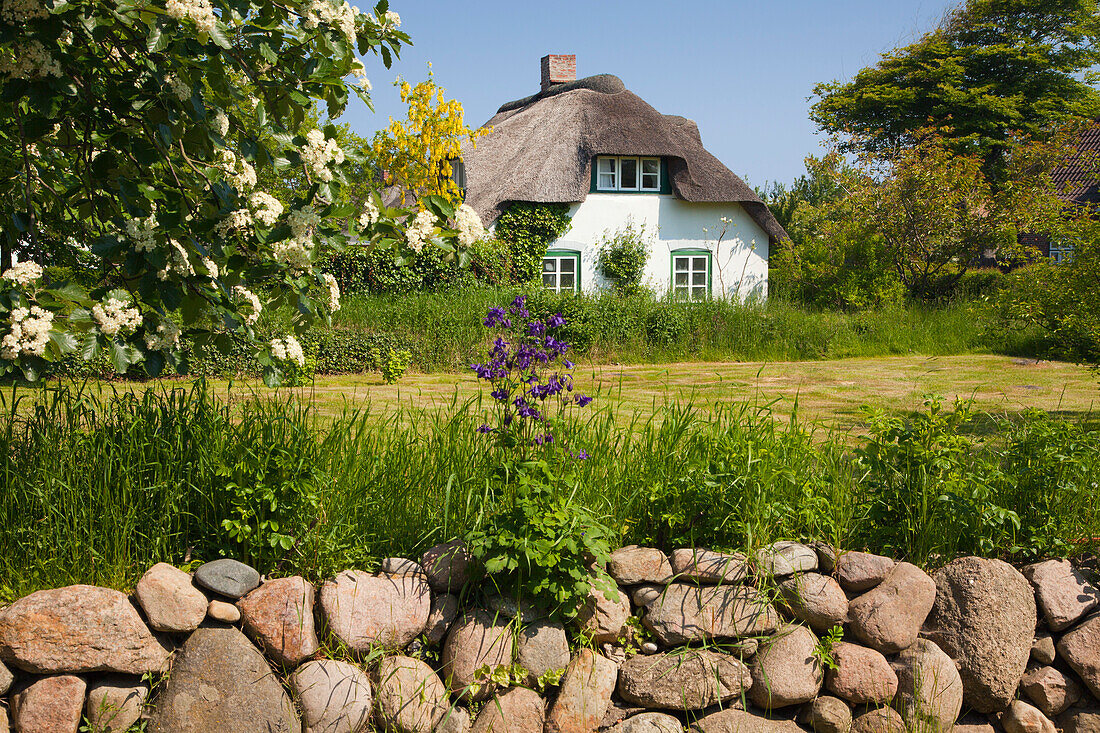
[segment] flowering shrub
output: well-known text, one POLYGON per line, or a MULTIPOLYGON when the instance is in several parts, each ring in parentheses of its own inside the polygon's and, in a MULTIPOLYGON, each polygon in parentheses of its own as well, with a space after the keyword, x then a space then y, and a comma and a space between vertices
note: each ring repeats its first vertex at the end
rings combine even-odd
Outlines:
POLYGON ((483 433, 496 435, 502 446, 509 447, 547 446, 555 441, 552 422, 566 406, 588 406, 592 398, 574 391, 572 372, 575 364, 565 357, 569 345, 555 337, 566 323, 560 313, 552 316, 545 322, 532 318, 526 306, 526 295, 515 298, 508 308, 494 307, 488 311, 484 324, 501 332, 490 349, 488 363, 471 365, 479 379, 487 380, 493 388, 490 394, 497 406, 497 426, 485 424, 478 429, 483 433))
POLYGON ((342 149, 335 125, 314 126, 315 106, 324 101, 331 119, 340 116, 353 92, 370 104, 364 56, 378 55, 387 68, 408 38, 386 0, 364 13, 342 0, 66 0, 3 2, 0 11, 0 82, 10 103, 0 110, 0 179, 10 183, 9 195, 0 197, 0 217, 9 224, 0 236, 0 376, 13 372, 34 381, 48 364, 74 354, 89 360, 105 349, 119 373, 139 364, 151 375, 188 368, 184 347, 193 344, 196 354, 247 344, 264 368, 265 382, 277 385, 289 364, 301 365, 298 339, 317 319, 328 319, 339 306, 339 286, 317 264, 352 238, 403 261, 425 250, 459 262, 470 238, 482 229, 475 215, 439 197, 426 196, 412 209, 383 207, 375 194, 358 209, 343 194, 358 154, 342 149), (11 265, 13 252, 49 253, 69 248, 92 251, 111 285, 86 287, 74 281, 43 284, 41 269, 29 261, 11 265), (282 305, 296 313, 290 334, 257 334, 260 311, 282 305), (291 201, 280 201, 258 183, 291 177, 305 181, 291 201))
POLYGON ((496 425, 483 424, 478 431, 495 436, 506 457, 502 473, 506 488, 513 488, 488 509, 485 524, 468 532, 464 540, 472 555, 493 578, 501 591, 535 602, 557 616, 573 617, 594 587, 613 594, 614 585, 601 570, 589 570, 590 565, 605 566, 610 552, 610 533, 596 514, 575 501, 577 485, 569 466, 588 458, 586 451, 568 448, 568 440, 558 429, 562 410, 571 406, 586 407, 593 399, 574 390, 572 372, 575 365, 564 356, 570 347, 557 337, 566 323, 560 312, 543 321, 531 318, 525 296, 518 296, 507 308, 491 307, 483 324, 502 333, 494 340, 487 363, 471 365, 479 379, 487 380, 493 388, 490 394, 497 408, 496 425), (535 452, 541 454, 539 460, 530 460, 535 452), (508 460, 513 452, 522 460, 508 460))

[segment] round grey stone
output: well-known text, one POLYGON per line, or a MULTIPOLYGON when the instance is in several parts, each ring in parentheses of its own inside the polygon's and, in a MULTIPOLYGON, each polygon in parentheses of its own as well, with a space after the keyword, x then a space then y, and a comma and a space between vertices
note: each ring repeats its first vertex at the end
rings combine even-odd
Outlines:
POLYGON ((201 586, 227 597, 237 599, 259 586, 260 582, 260 575, 257 570, 241 562, 228 558, 224 558, 203 564, 194 572, 194 581, 201 586))

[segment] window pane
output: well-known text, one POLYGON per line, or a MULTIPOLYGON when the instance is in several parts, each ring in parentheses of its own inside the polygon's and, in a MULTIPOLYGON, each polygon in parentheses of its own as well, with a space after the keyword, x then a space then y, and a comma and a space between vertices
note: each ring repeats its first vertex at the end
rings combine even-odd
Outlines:
POLYGON ((614 173, 615 167, 615 161, 613 158, 601 157, 598 160, 598 170, 602 173, 614 173))
POLYGON ((557 260, 550 258, 544 258, 542 264, 542 269, 544 273, 551 273, 556 272, 557 268, 557 260))
POLYGON ((616 160, 613 158, 602 157, 597 159, 598 169, 598 180, 597 187, 601 189, 616 189, 616 160))
POLYGON ((692 276, 692 281, 693 285, 699 285, 706 286, 706 272, 695 271, 692 276))
POLYGON ((706 287, 694 287, 692 293, 693 299, 701 300, 706 298, 706 287))
POLYGON ((649 189, 659 189, 660 185, 659 177, 660 167, 660 159, 647 158, 641 160, 642 183, 641 181, 642 188, 649 189))
POLYGON ((683 271, 685 272, 689 269, 689 265, 690 259, 686 257, 674 257, 674 267, 677 272, 683 271))
POLYGON ((623 158, 621 161, 620 171, 621 175, 620 187, 624 189, 634 189, 638 188, 638 164, 637 159, 629 158, 623 158))
POLYGON ((684 272, 676 272, 675 275, 674 283, 676 287, 687 287, 689 283, 688 278, 688 273, 684 272))
POLYGON ((707 264, 707 257, 694 257, 693 260, 693 269, 699 271, 705 271, 707 264))
POLYGON ((545 288, 555 289, 556 283, 556 276, 553 274, 543 274, 543 284, 545 288))
POLYGON ((559 261, 559 268, 562 273, 571 273, 575 271, 575 260, 571 257, 563 258, 559 261))
POLYGON ((560 277, 560 290, 573 290, 575 281, 573 273, 563 273, 560 277))

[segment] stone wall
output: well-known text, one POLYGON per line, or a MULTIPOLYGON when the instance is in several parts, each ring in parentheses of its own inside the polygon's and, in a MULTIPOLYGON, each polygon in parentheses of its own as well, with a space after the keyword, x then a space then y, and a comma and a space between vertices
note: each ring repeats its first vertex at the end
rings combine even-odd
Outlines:
POLYGON ((1100 732, 1100 619, 1097 590, 1068 561, 1050 560, 1019 569, 997 560, 964 557, 929 575, 914 565, 860 552, 838 552, 824 545, 776 544, 751 557, 684 548, 667 556, 656 549, 629 547, 613 553, 608 571, 620 586, 617 600, 597 591, 568 629, 516 600, 493 595, 468 580, 469 563, 461 544, 451 543, 430 549, 419 562, 395 558, 384 561, 377 573, 347 570, 316 588, 300 577, 263 580, 254 569, 230 559, 211 562, 191 573, 158 564, 143 576, 131 596, 106 588, 75 586, 33 593, 0 610, 0 732, 76 733, 85 715, 91 731, 125 731, 144 717, 150 731, 169 733, 352 733, 359 731, 514 733, 672 733, 903 731, 1100 732))

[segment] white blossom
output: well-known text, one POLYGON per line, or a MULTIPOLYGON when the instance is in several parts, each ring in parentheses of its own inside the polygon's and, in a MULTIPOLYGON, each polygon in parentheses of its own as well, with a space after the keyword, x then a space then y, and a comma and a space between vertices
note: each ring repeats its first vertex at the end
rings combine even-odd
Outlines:
POLYGON ((365 67, 359 60, 354 60, 351 69, 351 74, 356 77, 357 83, 360 87, 369 92, 372 88, 371 81, 367 78, 365 67))
POLYGON ((174 74, 168 74, 165 78, 165 83, 175 97, 182 101, 188 100, 192 95, 192 91, 189 85, 174 74))
POLYGON ((269 228, 273 226, 282 214, 284 210, 283 204, 273 196, 265 192, 257 192, 252 194, 249 200, 254 219, 262 225, 269 228))
POLYGON ((386 11, 383 22, 386 25, 392 26, 396 28, 401 26, 401 19, 399 14, 394 11, 386 11))
POLYGON ((245 316, 245 323, 248 325, 254 325, 259 319, 262 308, 261 301, 257 295, 245 287, 240 285, 236 285, 232 289, 233 296, 248 304, 252 311, 245 316))
POLYGON ((42 356, 48 343, 54 315, 37 306, 29 308, 17 308, 12 310, 10 316, 10 330, 0 341, 0 357, 11 362, 21 355, 42 356))
POLYGON ((170 238, 169 243, 172 247, 169 251, 168 257, 168 261, 165 268, 157 273, 158 278, 163 281, 167 280, 172 273, 176 273, 182 276, 195 276, 194 266, 190 263, 189 256, 186 249, 176 240, 170 238))
POLYGON ((0 10, 0 17, 9 24, 16 25, 32 20, 48 17, 49 11, 42 0, 4 0, 0 10))
POLYGON ((289 335, 282 339, 273 339, 270 343, 272 356, 279 361, 290 361, 295 363, 300 367, 305 366, 305 356, 301 345, 293 335, 289 335))
POLYGON ((224 138, 228 133, 230 122, 228 115, 223 111, 219 110, 214 116, 212 123, 214 130, 218 133, 220 137, 224 138))
POLYGON ((138 308, 129 307, 129 302, 111 296, 102 304, 96 304, 92 309, 92 315, 102 333, 111 338, 122 331, 136 328, 141 325, 142 318, 138 308))
POLYGON ((216 231, 223 237, 228 236, 231 232, 252 227, 253 219, 251 212, 247 209, 238 209, 231 212, 222 219, 216 226, 216 231))
POLYGON ((27 286, 41 277, 43 272, 42 267, 33 262, 27 261, 16 263, 1 275, 2 279, 11 281, 21 286, 27 286))
POLYGON ((343 163, 346 155, 335 139, 327 139, 321 130, 313 129, 306 134, 306 145, 301 151, 301 156, 304 163, 311 168, 315 176, 324 183, 333 180, 333 174, 328 164, 334 162, 338 164, 343 163))
POLYGON ((346 0, 312 0, 304 9, 303 25, 307 28, 316 28, 320 22, 327 23, 339 29, 342 34, 350 41, 354 41, 356 37, 355 17, 357 12, 346 0))
POLYGON ((243 158, 239 158, 232 150, 221 148, 216 152, 216 166, 225 173, 227 180, 240 191, 250 190, 255 187, 257 180, 255 168, 243 158))
POLYGON ((373 225, 378 221, 380 214, 378 207, 372 197, 368 198, 365 205, 364 209, 359 218, 359 229, 366 229, 373 225))
POLYGON ((187 19, 193 20, 199 32, 209 34, 215 29, 217 19, 209 0, 167 0, 166 9, 168 15, 181 22, 187 19))
POLYGON ((409 247, 416 252, 421 252, 423 245, 431 236, 435 227, 435 220, 433 215, 426 210, 421 210, 417 215, 411 224, 407 227, 406 236, 409 247))
POLYGON ((486 231, 479 216, 473 208, 466 204, 461 204, 456 213, 455 219, 459 242, 466 247, 470 246, 475 242, 485 237, 486 231))
POLYGON ((201 261, 204 268, 205 268, 211 279, 217 280, 220 274, 220 269, 215 261, 208 257, 203 257, 201 261))
POLYGON ((160 351, 173 350, 179 347, 181 331, 180 327, 175 323, 168 319, 163 319, 158 325, 155 331, 147 331, 145 341, 147 349, 160 351))
POLYGON ((286 264, 293 274, 300 274, 311 268, 310 260, 312 249, 311 243, 294 239, 275 244, 274 249, 275 259, 286 264))
POLYGON ((133 242, 135 248, 138 252, 151 251, 156 248, 156 244, 154 235, 156 226, 156 221, 155 216, 151 213, 149 217, 131 219, 126 222, 126 233, 133 242))
POLYGON ((322 273, 321 278, 328 289, 328 304, 330 312, 337 312, 340 308, 340 297, 341 293, 337 282, 334 276, 329 273, 322 273))
POLYGON ((31 40, 26 42, 19 42, 15 44, 0 57, 0 74, 5 74, 14 78, 29 79, 48 76, 62 77, 62 70, 60 64, 52 56, 42 43, 36 40, 31 40))

